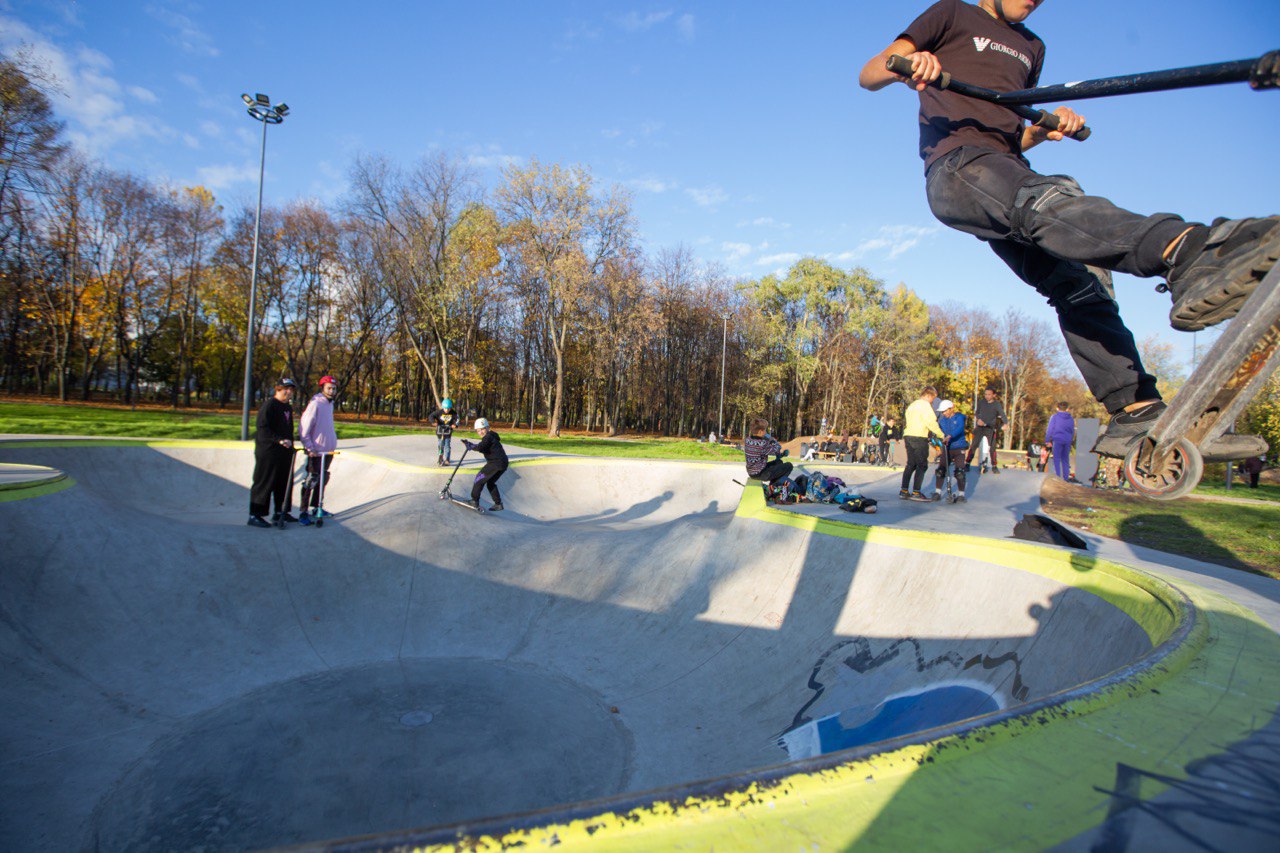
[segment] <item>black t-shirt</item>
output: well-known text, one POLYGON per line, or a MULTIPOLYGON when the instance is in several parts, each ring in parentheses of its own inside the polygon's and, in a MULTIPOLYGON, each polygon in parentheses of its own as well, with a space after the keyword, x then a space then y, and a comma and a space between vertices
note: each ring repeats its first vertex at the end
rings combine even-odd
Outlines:
MULTIPOLYGON (((1036 86, 1044 60, 1044 43, 1026 27, 996 19, 979 7, 959 0, 938 0, 899 35, 911 41, 917 49, 936 54, 944 71, 971 85, 1001 91, 1012 91, 1036 86)), ((920 152, 927 168, 938 158, 960 146, 973 145, 1021 156, 1022 120, 1011 109, 930 86, 920 93, 920 152)))

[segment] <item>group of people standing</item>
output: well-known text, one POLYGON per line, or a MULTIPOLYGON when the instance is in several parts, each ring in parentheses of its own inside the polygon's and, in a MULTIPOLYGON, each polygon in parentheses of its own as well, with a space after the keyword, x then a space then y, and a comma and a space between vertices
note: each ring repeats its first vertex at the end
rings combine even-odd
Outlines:
MULTIPOLYGON (((338 382, 330 375, 319 381, 320 390, 309 400, 297 429, 297 438, 306 456, 305 476, 300 493, 300 514, 293 516, 291 483, 296 453, 293 398, 298 386, 291 378, 282 378, 275 384, 273 394, 262 405, 257 415, 255 441, 255 465, 251 489, 248 525, 261 528, 277 527, 283 529, 287 523, 313 524, 312 510, 321 508, 323 493, 331 474, 337 439, 334 422, 334 402, 338 392, 338 382)), ((485 464, 474 478, 469 502, 478 510, 480 495, 486 487, 493 502, 490 511, 503 510, 503 504, 496 483, 509 465, 499 434, 491 429, 487 419, 478 418, 473 425, 480 437, 479 442, 463 441, 468 451, 476 451, 485 458, 485 464)), ((460 417, 447 397, 427 418, 435 425, 438 452, 437 465, 451 465, 451 437, 460 417)))
POLYGON ((293 516, 291 482, 297 448, 294 441, 295 428, 292 402, 297 386, 293 379, 283 378, 274 385, 274 394, 264 402, 257 415, 255 439, 255 465, 251 489, 248 525, 263 528, 274 526, 284 529, 286 522, 312 523, 311 509, 321 507, 322 494, 331 473, 337 438, 334 425, 333 404, 339 387, 333 376, 325 376, 319 381, 320 389, 309 401, 304 411, 297 432, 303 451, 307 454, 305 478, 301 490, 299 516, 293 516), (271 522, 265 518, 274 505, 271 522))

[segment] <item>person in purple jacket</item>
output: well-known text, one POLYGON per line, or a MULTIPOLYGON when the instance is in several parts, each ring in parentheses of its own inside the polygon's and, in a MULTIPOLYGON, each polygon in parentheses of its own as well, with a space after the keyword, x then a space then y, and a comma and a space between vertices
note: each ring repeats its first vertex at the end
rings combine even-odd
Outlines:
POLYGON ((1057 410, 1050 419, 1046 430, 1045 441, 1051 448, 1055 473, 1062 479, 1075 482, 1071 475, 1070 454, 1075 432, 1074 418, 1069 411, 1069 403, 1062 401, 1057 404, 1057 410))
POLYGON ((300 438, 307 455, 306 476, 301 489, 301 512, 298 520, 305 526, 312 524, 311 507, 318 508, 322 488, 326 487, 332 472, 333 457, 337 441, 334 423, 333 404, 339 389, 335 377, 327 375, 320 380, 320 391, 311 398, 301 418, 300 438), (320 483, 323 470, 324 484, 320 483))

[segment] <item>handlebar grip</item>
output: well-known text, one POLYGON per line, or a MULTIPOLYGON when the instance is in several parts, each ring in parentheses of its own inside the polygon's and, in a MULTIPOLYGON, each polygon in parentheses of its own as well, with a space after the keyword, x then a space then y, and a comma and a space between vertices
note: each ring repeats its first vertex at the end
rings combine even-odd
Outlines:
POLYGON ((891 72, 900 76, 909 76, 912 72, 912 65, 911 61, 900 55, 894 54, 886 62, 886 68, 891 72))
MULTIPOLYGON (((886 67, 890 72, 909 79, 913 72, 912 61, 900 55, 892 55, 886 62, 886 67)), ((951 82, 951 75, 945 71, 941 71, 939 78, 932 85, 940 89, 949 89, 951 82)))
MULTIPOLYGON (((1033 120, 1033 124, 1052 130, 1057 130, 1060 123, 1056 114, 1040 109, 1042 110, 1033 110, 1039 115, 1033 120)), ((1091 134, 1091 129, 1086 126, 1072 134, 1066 136, 1077 141, 1085 141, 1091 134)))

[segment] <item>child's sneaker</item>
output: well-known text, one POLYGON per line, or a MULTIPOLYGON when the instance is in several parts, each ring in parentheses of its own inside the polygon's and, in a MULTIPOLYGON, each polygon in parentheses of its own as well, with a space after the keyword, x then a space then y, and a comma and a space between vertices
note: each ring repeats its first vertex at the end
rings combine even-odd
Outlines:
POLYGON ((940 502, 942 497, 941 490, 936 488, 932 495, 931 500, 935 502, 940 502))
POLYGON ((909 499, 918 502, 930 502, 930 499, 922 493, 918 491, 914 491, 909 494, 909 499))
POLYGON ((962 492, 957 496, 956 501, 958 503, 963 503, 967 502, 967 498, 963 492, 962 492))
POLYGON ((247 524, 250 526, 261 528, 269 528, 273 526, 260 516, 250 515, 247 524))
POLYGON ((490 508, 490 511, 493 512, 502 511, 504 508, 503 504, 499 501, 494 503, 490 508))
POLYGON ((1179 250, 1175 249, 1167 282, 1156 289, 1170 291, 1174 303, 1169 316, 1173 328, 1184 331, 1196 331, 1234 317, 1258 283, 1280 258, 1280 216, 1231 220, 1220 218, 1211 224, 1206 243, 1198 252, 1185 258, 1179 258, 1179 250))
POLYGON ((906 489, 901 489, 898 496, 902 500, 906 500, 910 498, 910 492, 906 489))
POLYGON ((310 515, 307 511, 302 511, 299 516, 298 521, 302 526, 310 526, 313 522, 313 521, 310 515))

